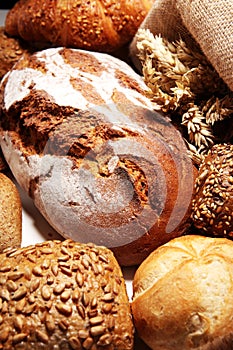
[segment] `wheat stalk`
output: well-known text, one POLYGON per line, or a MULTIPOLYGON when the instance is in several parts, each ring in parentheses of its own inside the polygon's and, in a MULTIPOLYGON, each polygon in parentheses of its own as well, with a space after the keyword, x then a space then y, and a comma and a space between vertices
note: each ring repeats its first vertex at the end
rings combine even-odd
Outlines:
POLYGON ((187 130, 187 142, 195 148, 191 153, 196 154, 204 154, 208 148, 212 146, 215 141, 215 137, 213 133, 213 126, 217 121, 221 121, 233 115, 233 94, 222 80, 201 51, 191 51, 181 39, 175 42, 170 42, 160 36, 155 36, 147 29, 140 29, 137 34, 137 46, 142 67, 142 71, 145 82, 149 88, 149 97, 153 102, 157 109, 169 114, 171 118, 179 116, 181 125, 185 126, 187 130))

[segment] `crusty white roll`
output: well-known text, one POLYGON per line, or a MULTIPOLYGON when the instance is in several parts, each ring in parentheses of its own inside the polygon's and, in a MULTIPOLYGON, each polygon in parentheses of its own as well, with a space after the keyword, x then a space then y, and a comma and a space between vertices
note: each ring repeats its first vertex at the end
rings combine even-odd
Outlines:
POLYGON ((5 158, 18 182, 34 200, 35 204, 51 225, 63 236, 86 243, 91 241, 96 244, 113 248, 119 262, 125 265, 139 264, 155 247, 185 232, 190 225, 190 206, 194 184, 193 165, 186 152, 186 147, 178 130, 171 124, 170 119, 155 112, 152 103, 146 96, 147 89, 141 77, 137 74, 125 63, 109 55, 65 48, 52 48, 22 58, 2 81, 2 97, 1 112, 3 117, 1 122, 2 132, 1 145, 5 158))
POLYGON ((111 251, 104 247, 98 247, 92 244, 87 245, 76 243, 70 240, 62 241, 48 241, 20 249, 8 250, 0 256, 0 349, 28 349, 47 350, 58 349, 81 350, 102 349, 133 350, 133 326, 129 302, 123 277, 121 270, 111 251))
POLYGON ((136 329, 143 340, 154 350, 217 350, 221 349, 232 350, 233 338, 232 328, 233 324, 233 268, 233 242, 225 238, 213 238, 195 235, 187 235, 173 240, 154 251, 140 266, 136 272, 133 283, 134 296, 132 303, 132 311, 136 329))

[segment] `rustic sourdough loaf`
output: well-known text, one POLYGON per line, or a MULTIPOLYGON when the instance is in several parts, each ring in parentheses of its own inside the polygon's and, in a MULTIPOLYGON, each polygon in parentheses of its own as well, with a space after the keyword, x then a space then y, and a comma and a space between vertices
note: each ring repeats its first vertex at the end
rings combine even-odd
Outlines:
POLYGON ((20 196, 18 191, 14 183, 9 177, 2 173, 0 173, 0 253, 7 248, 16 248, 20 247, 22 238, 22 208, 20 196))
POLYGON ((213 238, 194 235, 187 235, 173 240, 155 250, 140 266, 136 272, 133 282, 134 297, 132 303, 132 312, 136 329, 141 337, 152 349, 175 350, 232 350, 233 336, 232 330, 233 324, 232 314, 233 310, 233 271, 232 267, 233 259, 233 242, 225 238, 213 238))
POLYGON ((132 39, 138 28, 152 6, 153 0, 134 0, 102 1, 88 0, 90 1, 78 0, 59 1, 51 0, 20 0, 16 4, 9 12, 6 19, 5 24, 6 31, 9 35, 22 38, 26 41, 32 42, 49 43, 64 46, 106 52, 111 52, 116 50, 121 47, 132 39))
POLYGON ((73 350, 102 349, 133 350, 133 326, 129 302, 121 270, 111 251, 104 247, 98 247, 92 244, 87 245, 76 243, 70 240, 62 241, 49 241, 19 249, 9 250, 0 255, 0 298, 1 302, 0 315, 0 349, 28 349, 47 350, 62 349, 73 350))
POLYGON ((112 248, 120 263, 126 265, 138 264, 156 247, 183 233, 190 224, 190 205, 193 188, 192 163, 186 155, 186 148, 179 133, 167 118, 153 111, 153 105, 146 96, 146 87, 141 78, 125 63, 109 55, 65 48, 51 48, 29 56, 24 56, 2 82, 2 103, 1 107, 2 121, 2 133, 1 144, 4 155, 14 175, 19 183, 34 200, 37 207, 53 227, 62 235, 84 243, 89 241, 112 248))

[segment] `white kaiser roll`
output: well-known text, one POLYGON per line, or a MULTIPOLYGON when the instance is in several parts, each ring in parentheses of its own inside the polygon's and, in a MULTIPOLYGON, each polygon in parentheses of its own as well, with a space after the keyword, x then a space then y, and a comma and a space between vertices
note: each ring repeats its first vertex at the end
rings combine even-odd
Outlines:
POLYGON ((195 235, 187 235, 173 240, 154 251, 140 266, 136 272, 133 283, 133 292, 132 311, 136 328, 140 337, 154 350, 188 350, 192 349, 199 350, 229 350, 233 348, 233 335, 232 331, 233 323, 233 264, 233 242, 225 238, 213 238, 195 235))

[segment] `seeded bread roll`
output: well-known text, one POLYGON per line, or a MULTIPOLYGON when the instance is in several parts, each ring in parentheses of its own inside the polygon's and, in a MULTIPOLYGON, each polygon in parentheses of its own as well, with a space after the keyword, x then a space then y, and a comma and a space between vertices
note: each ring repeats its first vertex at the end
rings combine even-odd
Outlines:
POLYGON ((16 4, 9 12, 6 18, 5 25, 6 31, 9 35, 23 38, 25 41, 45 43, 49 42, 56 45, 105 52, 111 52, 117 50, 132 39, 139 26, 152 6, 153 0, 138 0, 98 1, 92 0, 88 1, 80 0, 59 1, 51 0, 45 0, 42 2, 38 0, 20 0, 16 4))
POLYGON ((9 37, 5 32, 5 28, 4 27, 0 27, 0 80, 1 80, 3 76, 7 73, 18 60, 22 55, 25 52, 27 52, 26 45, 25 45, 18 39, 9 37))
POLYGON ((233 242, 225 238, 213 238, 195 235, 187 235, 173 240, 155 250, 140 266, 135 274, 133 282, 133 291, 132 312, 136 329, 141 337, 152 350, 192 350, 232 350, 233 336, 232 330, 233 324, 232 314, 233 310, 233 271, 232 267, 233 261, 233 242))
POLYGON ((185 232, 190 225, 190 208, 194 180, 192 163, 186 153, 186 147, 180 134, 170 122, 169 118, 154 112, 152 103, 146 96, 146 87, 141 77, 134 72, 127 64, 109 55, 65 48, 52 48, 21 59, 2 82, 2 137, 0 141, 5 158, 18 182, 34 201, 37 207, 52 226, 63 236, 83 243, 90 242, 112 248, 119 262, 123 265, 139 264, 154 248, 185 232))
POLYGON ((66 349, 77 349, 81 350, 94 349, 102 349, 133 350, 133 328, 128 297, 126 291, 125 285, 121 270, 111 251, 104 247, 98 247, 92 244, 84 245, 67 240, 65 241, 49 241, 16 250, 9 250, 0 256, 0 299, 1 303, 0 314, 0 349, 35 349, 39 350, 66 349))
POLYGON ((9 177, 2 173, 0 173, 0 253, 7 248, 16 248, 20 247, 22 238, 22 208, 20 196, 18 191, 14 183, 9 177))
POLYGON ((191 215, 195 226, 205 234, 219 236, 224 236, 233 237, 233 160, 232 156, 233 152, 233 145, 229 144, 216 144, 211 148, 206 156, 201 163, 198 175, 195 182, 195 186, 194 197, 192 203, 192 213, 191 215))

